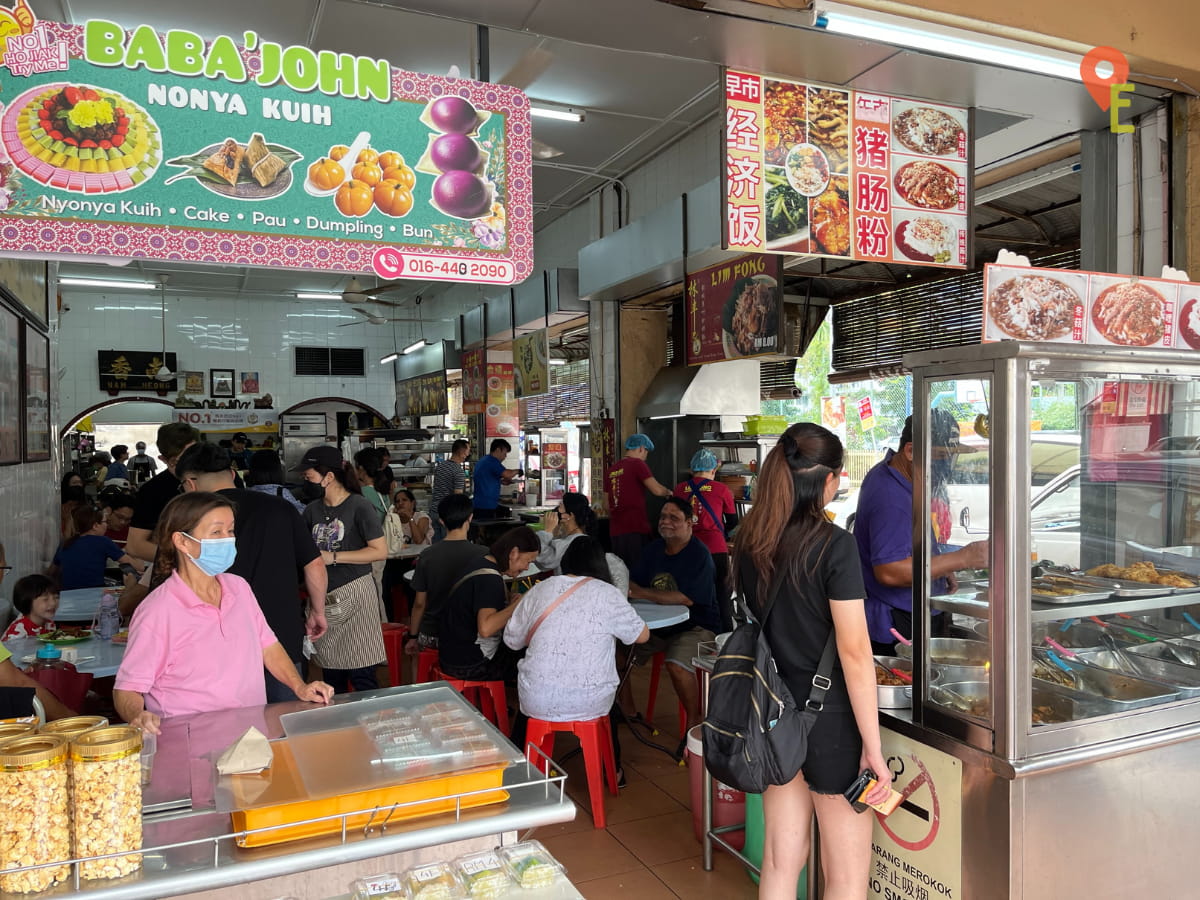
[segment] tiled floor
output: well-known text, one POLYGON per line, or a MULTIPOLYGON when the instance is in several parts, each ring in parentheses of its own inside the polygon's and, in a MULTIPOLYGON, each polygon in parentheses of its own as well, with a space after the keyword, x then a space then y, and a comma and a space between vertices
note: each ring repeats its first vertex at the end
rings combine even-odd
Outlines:
MULTIPOLYGON (((568 775, 567 792, 580 808, 572 823, 538 829, 534 834, 566 866, 568 876, 585 897, 606 900, 623 895, 636 900, 668 900, 672 898, 717 897, 739 900, 757 897, 757 888, 741 865, 730 855, 716 851, 714 871, 703 871, 701 843, 694 837, 688 771, 664 754, 643 746, 622 727, 620 731, 624 769, 628 784, 616 798, 606 794, 607 828, 594 829, 581 754, 563 764, 568 775)), ((667 678, 661 681, 655 719, 661 733, 651 739, 673 749, 679 737, 677 704, 667 678)), ((639 709, 644 709, 648 674, 644 668, 634 671, 633 682, 639 709)), ((560 760, 574 744, 574 737, 559 735, 554 757, 560 760)))

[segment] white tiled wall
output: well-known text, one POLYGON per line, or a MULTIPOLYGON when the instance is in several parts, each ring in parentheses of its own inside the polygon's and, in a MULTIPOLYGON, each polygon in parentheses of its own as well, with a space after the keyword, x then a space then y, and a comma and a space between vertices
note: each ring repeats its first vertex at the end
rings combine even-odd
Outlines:
POLYGON ((53 556, 59 537, 58 501, 58 485, 53 462, 42 462, 0 467, 0 508, 3 512, 3 519, 0 523, 0 542, 5 546, 8 565, 14 566, 0 585, 0 621, 7 622, 12 585, 20 577, 45 570, 53 556))
MULTIPOLYGON (((392 328, 366 324, 347 306, 334 302, 258 298, 173 296, 168 289, 166 297, 167 349, 176 353, 179 370, 204 371, 206 390, 209 386, 208 369, 233 369, 237 378, 244 371, 259 371, 261 393, 271 393, 276 411, 315 397, 339 397, 359 401, 390 416, 396 404, 393 365, 379 365, 379 358, 393 349, 392 328), (293 346, 309 346, 366 347, 366 378, 295 377, 293 346)), ((70 308, 62 317, 60 335, 62 417, 67 423, 83 410, 110 398, 99 389, 97 350, 160 350, 162 339, 158 296, 152 293, 91 295, 73 291, 63 294, 70 308)), ((404 346, 405 332, 398 330, 398 339, 404 346)))

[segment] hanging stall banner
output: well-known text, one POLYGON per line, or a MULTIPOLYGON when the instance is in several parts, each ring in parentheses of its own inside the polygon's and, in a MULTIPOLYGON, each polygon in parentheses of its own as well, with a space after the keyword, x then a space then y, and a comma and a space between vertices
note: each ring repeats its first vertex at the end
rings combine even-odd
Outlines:
POLYGON ((870 432, 875 426, 875 422, 871 398, 867 396, 858 400, 856 405, 860 419, 861 428, 863 432, 870 432))
POLYGON ((969 115, 966 109, 796 82, 729 70, 724 73, 725 109, 725 247, 730 249, 948 267, 966 267, 969 261, 970 153, 969 115))
POLYGON ((782 289, 782 257, 751 254, 689 274, 686 279, 686 293, 688 340, 685 353, 687 365, 694 365, 739 358, 779 353, 781 349, 782 289))
POLYGON ((250 409, 185 408, 175 408, 172 421, 180 422, 191 425, 202 431, 217 432, 278 432, 278 416, 275 410, 250 409))
POLYGON ((486 378, 484 366, 485 350, 479 349, 463 351, 461 355, 463 393, 463 414, 472 415, 484 413, 487 405, 486 394, 486 378))
POLYGON ((548 393, 550 389, 549 352, 548 329, 541 329, 537 331, 515 338, 513 343, 514 375, 515 396, 519 399, 548 393))
POLYGON ((842 396, 835 396, 831 397, 822 397, 820 403, 821 425, 835 433, 844 443, 846 439, 846 398, 842 396))
POLYGON ((517 436, 519 428, 519 408, 514 389, 514 367, 512 363, 488 363, 486 369, 487 405, 485 411, 485 433, 488 438, 497 437, 512 438, 517 436))
MULTIPOLYGON (((148 391, 162 394, 178 391, 178 382, 175 375, 165 379, 159 379, 156 374, 164 364, 164 353, 149 351, 111 351, 98 351, 99 388, 113 395, 123 391, 148 391)), ((176 354, 168 351, 165 355, 165 364, 172 373, 176 372, 176 354)))
POLYGON ((396 415, 400 417, 449 415, 449 407, 447 382, 445 370, 415 377, 397 382, 396 415))
POLYGON ((373 271, 382 277, 506 284, 524 281, 532 267, 531 145, 528 98, 515 87, 395 70, 384 60, 273 43, 251 32, 209 40, 180 28, 161 34, 145 23, 127 31, 112 21, 94 19, 77 26, 37 20, 22 1, 16 10, 0 8, 0 20, 19 23, 0 39, 0 249, 27 253, 105 255, 291 268, 301 266, 349 272, 373 271))
POLYGON ((1200 284, 1169 279, 1136 277, 1069 270, 990 264, 984 270, 983 342, 1012 339, 1115 347, 1150 347, 1200 351, 1200 284))

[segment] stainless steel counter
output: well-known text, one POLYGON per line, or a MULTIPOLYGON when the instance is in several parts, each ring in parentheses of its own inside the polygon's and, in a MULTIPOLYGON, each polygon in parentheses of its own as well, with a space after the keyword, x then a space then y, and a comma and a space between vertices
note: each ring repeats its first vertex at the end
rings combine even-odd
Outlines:
MULTIPOLYGON (((389 825, 365 835, 361 830, 248 850, 237 846, 228 814, 216 811, 212 759, 252 725, 273 739, 284 736, 279 719, 282 714, 308 708, 308 704, 288 703, 179 717, 166 722, 159 740, 152 781, 144 795, 144 869, 123 879, 61 886, 39 895, 53 897, 81 894, 96 900, 147 900, 210 890, 413 850, 509 833, 572 820, 577 808, 563 792, 563 780, 548 780, 527 764, 511 766, 505 773, 504 785, 511 795, 506 803, 389 825)), ((417 685, 337 697, 336 702, 347 703, 426 687, 417 685)), ((446 859, 456 854, 449 848, 446 859)))

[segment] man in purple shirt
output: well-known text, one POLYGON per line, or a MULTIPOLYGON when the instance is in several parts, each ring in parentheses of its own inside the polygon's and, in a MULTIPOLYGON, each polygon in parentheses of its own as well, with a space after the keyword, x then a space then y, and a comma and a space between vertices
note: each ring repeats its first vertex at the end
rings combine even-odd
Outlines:
MULTIPOLYGON (((861 485, 854 526, 854 534, 859 550, 867 596, 865 607, 873 650, 877 655, 893 655, 896 641, 892 628, 907 638, 912 638, 913 582, 913 469, 912 416, 906 419, 897 451, 888 450, 883 460, 870 470, 861 485)), ((987 541, 974 542, 960 549, 946 551, 934 540, 934 555, 931 561, 932 577, 943 581, 942 586, 934 584, 934 593, 943 593, 954 571, 988 566, 989 549, 987 541)), ((932 630, 935 635, 947 633, 948 617, 934 612, 932 630)), ((949 437, 935 434, 934 455, 949 453, 949 437)))

